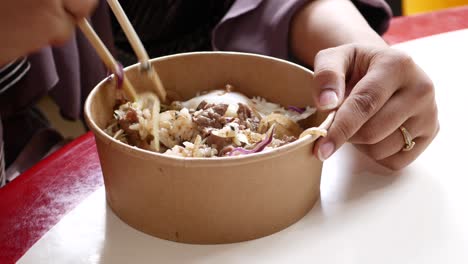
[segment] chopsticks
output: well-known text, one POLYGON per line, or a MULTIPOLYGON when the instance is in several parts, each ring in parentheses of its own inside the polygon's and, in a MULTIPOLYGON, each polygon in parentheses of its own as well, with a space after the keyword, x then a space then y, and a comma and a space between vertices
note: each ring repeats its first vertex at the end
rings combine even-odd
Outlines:
POLYGON ((124 11, 118 0, 107 0, 108 3, 118 21, 122 28, 137 57, 141 67, 142 72, 145 72, 150 80, 153 86, 152 88, 154 89, 161 101, 165 101, 167 94, 159 77, 156 71, 149 61, 149 56, 136 32, 124 11))
MULTIPOLYGON (((101 59, 109 70, 113 73, 117 79, 120 74, 125 75, 118 62, 114 58, 110 52, 99 37, 86 19, 84 18, 77 21, 78 26, 81 30, 85 36, 94 48, 101 59)), ((134 101, 136 100, 138 96, 133 86, 125 76, 120 76, 123 78, 122 87, 127 96, 129 100, 134 101)))

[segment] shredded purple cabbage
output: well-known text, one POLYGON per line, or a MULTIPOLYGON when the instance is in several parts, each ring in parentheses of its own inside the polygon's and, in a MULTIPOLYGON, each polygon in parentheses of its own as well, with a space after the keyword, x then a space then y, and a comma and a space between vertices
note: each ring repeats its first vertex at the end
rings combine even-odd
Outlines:
POLYGON ((293 111, 297 112, 297 113, 301 114, 305 112, 306 108, 301 108, 294 106, 288 106, 288 108, 286 109, 293 111))
MULTIPOLYGON (((123 65, 120 63, 118 63, 118 67, 115 76, 117 84, 117 88, 119 89, 122 87, 124 79, 124 74, 123 65)), ((109 81, 113 78, 112 74, 108 69, 106 73, 107 76, 106 81, 109 81)))
POLYGON ((266 147, 272 142, 275 129, 275 127, 273 127, 270 131, 269 135, 268 135, 261 141, 252 149, 249 150, 241 147, 234 148, 229 154, 229 156, 244 155, 256 153, 263 151, 265 148, 266 147))
POLYGON ((117 83, 117 88, 120 89, 122 87, 124 79, 124 72, 123 67, 121 63, 118 63, 118 69, 116 73, 117 83))

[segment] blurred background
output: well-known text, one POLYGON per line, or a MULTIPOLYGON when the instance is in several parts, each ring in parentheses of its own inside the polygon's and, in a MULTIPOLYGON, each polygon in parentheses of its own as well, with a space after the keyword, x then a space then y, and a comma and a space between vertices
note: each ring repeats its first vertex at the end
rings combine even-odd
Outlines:
POLYGON ((409 15, 427 12, 434 11, 446 8, 455 7, 457 6, 468 5, 468 0, 430 0, 432 1, 424 0, 385 0, 391 7, 393 11, 395 16, 409 15))

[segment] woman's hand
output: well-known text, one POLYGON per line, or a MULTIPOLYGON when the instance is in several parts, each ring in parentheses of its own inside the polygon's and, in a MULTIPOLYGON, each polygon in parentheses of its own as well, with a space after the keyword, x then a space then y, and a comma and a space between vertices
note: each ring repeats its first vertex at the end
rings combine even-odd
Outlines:
POLYGON ((426 74, 417 66, 409 56, 399 51, 379 45, 374 47, 357 44, 349 44, 323 50, 316 55, 314 64, 315 72, 315 78, 321 88, 313 94, 318 107, 322 109, 333 109, 337 107, 336 117, 329 130, 327 137, 320 139, 314 147, 314 152, 320 160, 324 160, 333 154, 335 150, 348 141, 352 143, 360 150, 379 163, 391 169, 397 170, 407 165, 417 158, 435 137, 439 129, 433 84, 426 74), (414 147, 408 151, 402 151, 406 144, 400 127, 406 128, 415 143, 414 147))
POLYGON ((292 54, 303 63, 314 68, 320 89, 313 94, 318 107, 322 109, 337 109, 335 120, 329 130, 328 136, 319 140, 313 149, 318 159, 325 160, 347 141, 353 143, 360 150, 381 164, 395 170, 402 168, 417 158, 434 138, 439 129, 433 84, 427 76, 411 59, 408 55, 388 47, 384 40, 370 27, 350 0, 314 0, 305 5, 295 16, 291 24, 290 43, 292 54), (416 142, 410 151, 404 151, 411 148, 412 141, 416 142), (405 142, 404 133, 409 142, 405 142))
POLYGON ((14 1, 2 1, 0 5, 0 31, 2 35, 2 42, 0 45, 0 66, 16 58, 27 54, 49 44, 61 44, 70 38, 75 28, 75 19, 87 16, 91 13, 97 3, 97 0, 16 0, 14 1))

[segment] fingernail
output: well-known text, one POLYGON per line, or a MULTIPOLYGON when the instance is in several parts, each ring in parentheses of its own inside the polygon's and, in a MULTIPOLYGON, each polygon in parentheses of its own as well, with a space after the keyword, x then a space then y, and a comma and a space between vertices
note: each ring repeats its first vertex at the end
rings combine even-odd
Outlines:
POLYGON ((318 158, 322 161, 324 161, 330 157, 334 151, 335 150, 335 146, 333 142, 325 142, 327 143, 323 143, 319 148, 318 154, 318 158))
POLYGON ((319 101, 320 107, 321 109, 328 110, 336 108, 338 105, 338 98, 336 92, 330 89, 325 89, 327 90, 322 91, 319 96, 319 101))

